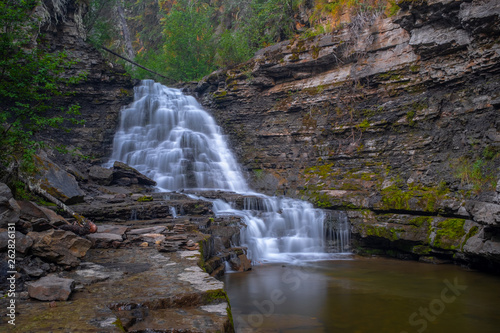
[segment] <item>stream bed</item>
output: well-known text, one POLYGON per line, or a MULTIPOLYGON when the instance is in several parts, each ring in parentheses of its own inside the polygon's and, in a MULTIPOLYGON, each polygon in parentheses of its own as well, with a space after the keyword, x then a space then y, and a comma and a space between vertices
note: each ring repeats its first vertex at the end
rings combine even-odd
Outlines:
POLYGON ((283 264, 272 264, 256 265, 250 272, 225 274, 224 280, 231 304, 236 332, 351 332, 396 332, 401 333, 422 332, 498 332, 500 323, 500 277, 472 271, 453 265, 437 265, 375 257, 368 258, 351 255, 339 255, 339 259, 304 263, 299 265, 283 264))

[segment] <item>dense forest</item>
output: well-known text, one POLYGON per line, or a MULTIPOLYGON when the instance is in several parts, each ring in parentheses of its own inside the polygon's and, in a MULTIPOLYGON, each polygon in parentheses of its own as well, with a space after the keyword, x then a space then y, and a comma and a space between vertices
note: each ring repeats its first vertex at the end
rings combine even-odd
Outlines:
MULTIPOLYGON (((120 56, 131 60, 161 75, 154 78, 165 83, 198 80, 219 68, 233 67, 251 58, 257 50, 287 39, 300 38, 305 39, 350 25, 361 24, 380 15, 392 16, 400 9, 392 0, 200 0, 93 0, 79 5, 82 23, 79 28, 86 39, 113 62, 121 63, 135 79, 151 78, 152 74, 104 50, 108 49, 120 56)), ((52 52, 49 45, 45 45, 40 29, 50 18, 47 14, 47 4, 39 0, 0 1, 0 26, 4 27, 0 35, 0 96, 3 104, 0 109, 1 137, 0 142, 3 148, 0 154, 3 166, 21 166, 28 169, 33 167, 31 156, 43 146, 43 142, 35 139, 36 133, 47 128, 58 128, 64 131, 64 124, 84 122, 75 118, 79 113, 79 105, 66 106, 53 116, 47 116, 47 110, 54 110, 54 97, 71 94, 71 88, 64 88, 85 79, 85 72, 75 76, 67 75, 67 70, 76 62, 68 59, 66 52, 52 52)), ((65 20, 64 1, 48 1, 57 13, 56 20, 65 20)))
MULTIPOLYGON (((392 0, 284 0, 123 0, 95 0, 90 3, 90 12, 86 17, 86 27, 89 41, 98 46, 102 45, 141 64, 175 81, 198 80, 217 68, 234 66, 251 58, 256 50, 287 39, 296 38, 307 38, 323 33, 331 32, 347 24, 359 24, 363 21, 381 15, 392 16, 400 9, 392 0)), ((142 78, 152 75, 141 70, 132 69, 135 77, 142 78)))

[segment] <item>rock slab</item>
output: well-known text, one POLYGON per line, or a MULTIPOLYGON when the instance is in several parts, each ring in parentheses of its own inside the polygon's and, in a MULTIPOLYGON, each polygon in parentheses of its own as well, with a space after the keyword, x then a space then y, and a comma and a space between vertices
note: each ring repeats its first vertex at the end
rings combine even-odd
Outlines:
POLYGON ((29 284, 28 291, 29 297, 43 301, 65 301, 68 299, 74 288, 75 283, 73 279, 60 278, 52 275, 50 276, 44 277, 33 283, 29 284))

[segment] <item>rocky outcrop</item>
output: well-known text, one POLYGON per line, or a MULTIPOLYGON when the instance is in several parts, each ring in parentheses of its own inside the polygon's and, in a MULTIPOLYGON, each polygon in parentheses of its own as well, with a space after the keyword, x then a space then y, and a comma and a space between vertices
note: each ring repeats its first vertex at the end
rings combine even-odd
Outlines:
POLYGON ((77 83, 61 89, 68 93, 66 97, 61 97, 55 104, 55 108, 49 112, 59 116, 60 111, 57 107, 67 108, 76 101, 80 108, 80 115, 74 117, 78 120, 85 120, 85 125, 64 124, 72 131, 53 130, 40 134, 45 141, 59 146, 64 145, 69 154, 59 156, 60 160, 99 158, 110 156, 113 138, 121 108, 132 101, 133 93, 133 83, 129 76, 121 66, 114 65, 104 59, 99 51, 84 41, 85 37, 82 25, 82 18, 87 10, 86 2, 69 0, 57 5, 57 1, 45 0, 38 10, 44 12, 40 15, 45 18, 44 23, 40 28, 41 36, 41 44, 49 48, 50 52, 66 52, 69 60, 77 62, 64 73, 68 76, 82 76, 84 79, 77 83))
POLYGON ((499 194, 494 188, 500 177, 500 125, 497 117, 500 106, 500 7, 497 1, 399 1, 401 9, 397 16, 360 21, 334 33, 311 38, 286 41, 259 51, 253 59, 237 68, 217 71, 204 79, 193 90, 213 113, 226 132, 255 189, 270 193, 306 198, 325 208, 348 210, 356 247, 361 252, 372 249, 400 257, 427 260, 434 258, 477 263, 480 267, 498 270, 500 261, 493 244, 497 244, 500 227, 498 220, 499 194))

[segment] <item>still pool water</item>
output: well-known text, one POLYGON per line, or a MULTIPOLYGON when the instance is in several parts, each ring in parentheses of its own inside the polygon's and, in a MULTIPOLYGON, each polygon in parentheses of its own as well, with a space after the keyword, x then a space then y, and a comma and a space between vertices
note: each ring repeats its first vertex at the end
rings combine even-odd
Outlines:
POLYGON ((368 258, 353 256, 345 256, 335 260, 305 263, 300 265, 267 264, 256 266, 250 272, 225 274, 224 281, 231 304, 236 333, 247 332, 343 332, 370 332, 423 333, 500 332, 500 277, 468 270, 452 265, 437 265, 380 258, 368 258))

